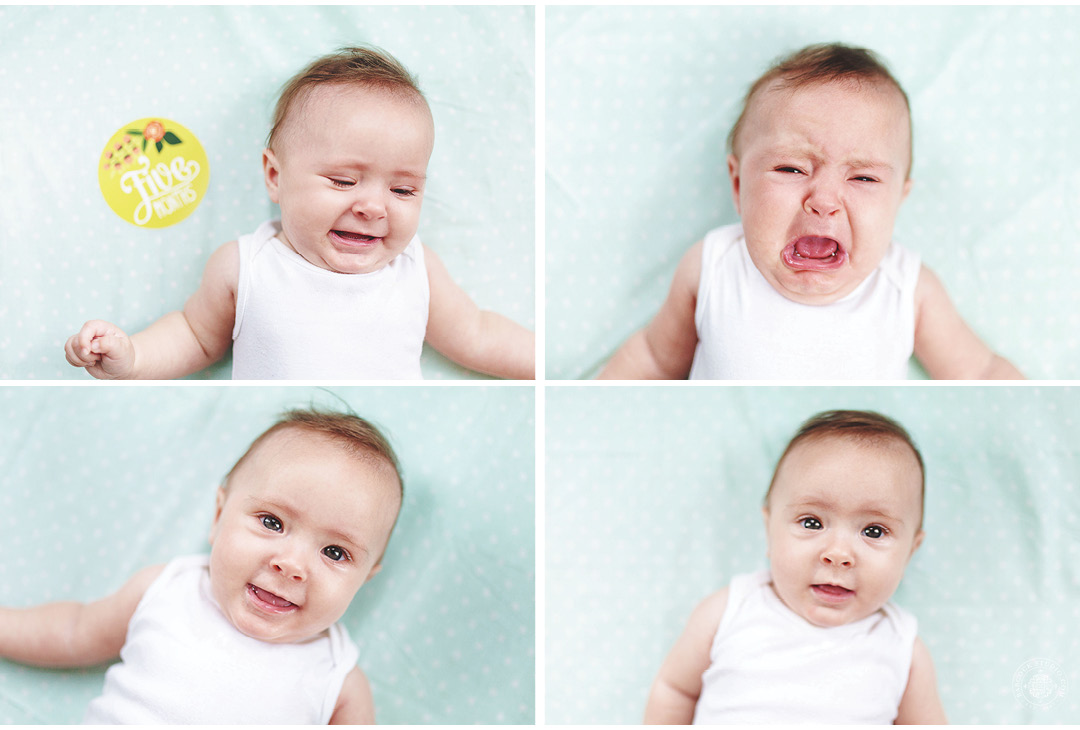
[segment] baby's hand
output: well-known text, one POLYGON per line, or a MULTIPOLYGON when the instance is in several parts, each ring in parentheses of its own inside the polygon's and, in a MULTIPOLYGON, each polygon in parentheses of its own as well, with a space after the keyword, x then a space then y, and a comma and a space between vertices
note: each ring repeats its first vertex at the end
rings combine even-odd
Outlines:
POLYGON ((65 345, 66 359, 72 366, 85 368, 93 377, 100 379, 122 379, 130 377, 134 367, 135 351, 131 340, 127 334, 113 324, 98 320, 93 320, 84 324, 80 331, 68 339, 65 345))

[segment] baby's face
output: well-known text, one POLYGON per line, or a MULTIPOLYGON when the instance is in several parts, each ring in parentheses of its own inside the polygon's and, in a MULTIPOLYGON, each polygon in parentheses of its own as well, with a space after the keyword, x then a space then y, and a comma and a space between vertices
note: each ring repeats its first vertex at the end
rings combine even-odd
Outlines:
POLYGON ((735 152, 728 161, 736 208, 741 218, 751 259, 770 285, 787 299, 814 305, 832 303, 853 291, 878 265, 891 242, 896 215, 911 186, 907 178, 910 150, 910 133, 907 110, 900 92, 892 87, 867 81, 856 87, 839 81, 808 86, 792 91, 768 87, 753 97, 735 152))
POLYGON ((355 86, 318 87, 296 101, 287 118, 281 140, 264 152, 264 175, 270 199, 280 205, 284 242, 313 265, 335 272, 361 274, 380 270, 405 249, 417 231, 428 163, 433 146, 434 132, 430 112, 420 99, 355 86))
POLYGON ((379 569, 377 563, 388 540, 400 502, 398 482, 393 468, 381 461, 365 461, 346 453, 341 445, 322 436, 291 428, 272 434, 233 474, 226 489, 219 491, 217 511, 211 533, 210 577, 213 596, 228 619, 245 635, 272 643, 298 642, 319 635, 343 615, 357 590, 379 569))
POLYGON ((774 591, 788 608, 814 625, 825 627, 843 625, 872 615, 890 599, 900 582, 909 559, 921 541, 921 474, 914 454, 903 444, 858 444, 849 439, 829 437, 822 440, 799 443, 783 460, 764 514, 774 591))

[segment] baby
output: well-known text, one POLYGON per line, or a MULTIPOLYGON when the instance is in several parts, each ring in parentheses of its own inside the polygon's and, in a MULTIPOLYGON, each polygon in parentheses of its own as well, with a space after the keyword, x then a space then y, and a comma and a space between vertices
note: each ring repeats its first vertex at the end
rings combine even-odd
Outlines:
POLYGON ((210 535, 211 554, 185 557, 137 572, 115 595, 89 604, 59 603, 27 609, 0 608, 0 655, 20 662, 49 667, 92 666, 119 656, 122 661, 107 670, 103 694, 90 703, 84 721, 91 724, 240 724, 354 724, 375 722, 369 683, 357 665, 358 651, 338 622, 361 586, 377 573, 402 502, 402 482, 393 448, 376 428, 357 416, 304 410, 290 412, 257 439, 228 474, 218 492, 210 535))
POLYGON ((729 586, 704 600, 691 615, 686 629, 663 664, 650 692, 645 722, 666 724, 709 723, 942 724, 946 722, 929 653, 917 636, 915 618, 890 602, 909 560, 922 541, 924 474, 922 458, 904 428, 877 413, 836 411, 819 414, 805 423, 780 457, 763 508, 771 571, 734 577, 729 586))
POLYGON ((434 131, 432 113, 410 73, 389 55, 368 48, 349 48, 318 60, 287 83, 278 101, 263 161, 265 183, 271 200, 280 206, 281 220, 264 223, 255 233, 223 245, 208 260, 201 284, 180 312, 171 312, 131 338, 112 323, 90 320, 64 345, 68 362, 102 379, 170 379, 197 372, 222 358, 233 342, 233 379, 384 379, 421 378, 420 357, 424 341, 455 362, 483 373, 519 379, 534 378, 534 334, 499 314, 480 310, 450 276, 440 259, 416 237, 434 131))
POLYGON ((900 85, 870 51, 835 44, 810 46, 779 62, 752 85, 729 137, 728 171, 740 224, 712 230, 682 258, 665 302, 653 321, 623 344, 599 377, 618 379, 904 379, 913 352, 931 377, 941 379, 1022 378, 1011 364, 994 354, 963 321, 938 278, 911 252, 892 242, 894 220, 911 187, 912 142, 909 103, 900 85))

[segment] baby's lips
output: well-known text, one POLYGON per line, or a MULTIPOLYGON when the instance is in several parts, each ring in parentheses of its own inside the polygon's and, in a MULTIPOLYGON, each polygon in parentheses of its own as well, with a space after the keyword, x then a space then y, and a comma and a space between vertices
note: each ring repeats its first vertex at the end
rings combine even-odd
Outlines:
POLYGON ((847 260, 847 255, 842 245, 834 239, 828 237, 808 235, 800 237, 788 244, 782 252, 782 258, 785 264, 790 268, 797 271, 831 271, 842 267, 847 260))

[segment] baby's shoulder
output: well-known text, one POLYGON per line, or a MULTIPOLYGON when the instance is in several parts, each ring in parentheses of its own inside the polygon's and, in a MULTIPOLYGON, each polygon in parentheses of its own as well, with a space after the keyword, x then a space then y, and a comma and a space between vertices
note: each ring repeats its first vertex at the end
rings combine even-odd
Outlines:
POLYGON ((708 638, 709 642, 716 632, 727 608, 730 586, 726 586, 709 595, 699 603, 692 614, 688 624, 688 628, 704 640, 708 638))

